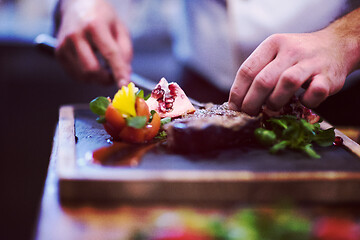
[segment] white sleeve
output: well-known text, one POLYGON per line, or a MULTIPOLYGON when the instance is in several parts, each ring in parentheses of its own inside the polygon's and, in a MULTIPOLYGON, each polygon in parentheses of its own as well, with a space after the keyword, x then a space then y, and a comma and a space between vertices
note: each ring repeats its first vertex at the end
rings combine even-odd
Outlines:
POLYGON ((238 53, 238 59, 240 63, 247 58, 254 49, 266 38, 272 34, 277 33, 293 33, 310 32, 318 30, 325 27, 344 12, 347 5, 345 0, 270 0, 250 0, 246 1, 232 0, 228 0, 228 11, 231 28, 232 38, 235 48, 238 53))
POLYGON ((168 14, 170 14, 174 7, 172 3, 175 1, 152 0, 151 1, 147 0, 106 0, 113 5, 122 20, 128 28, 134 40, 139 39, 154 39, 168 35, 169 35, 168 22, 167 23, 168 14))

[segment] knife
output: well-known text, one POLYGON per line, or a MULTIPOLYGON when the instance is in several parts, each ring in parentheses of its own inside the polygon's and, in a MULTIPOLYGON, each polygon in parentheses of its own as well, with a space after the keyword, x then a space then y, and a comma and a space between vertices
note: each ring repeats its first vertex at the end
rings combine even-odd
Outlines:
MULTIPOLYGON (((57 40, 53 37, 47 34, 40 34, 35 38, 34 43, 35 41, 35 46, 42 52, 47 54, 51 56, 55 56, 55 49, 57 45, 57 40)), ((137 86, 141 89, 146 90, 150 92, 155 88, 156 84, 156 83, 140 75, 135 73, 131 73, 130 78, 131 81, 137 86)), ((107 69, 108 71, 112 71, 111 70, 102 56, 98 54, 97 57, 101 65, 107 69)), ((188 98, 193 105, 200 108, 204 108, 205 104, 201 103, 198 101, 189 97, 188 98)))

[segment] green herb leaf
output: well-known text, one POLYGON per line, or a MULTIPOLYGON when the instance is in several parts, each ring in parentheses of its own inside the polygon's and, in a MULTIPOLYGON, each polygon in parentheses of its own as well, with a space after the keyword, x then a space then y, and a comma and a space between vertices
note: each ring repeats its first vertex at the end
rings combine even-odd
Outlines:
POLYGON ((150 113, 151 114, 149 118, 149 122, 152 122, 153 116, 156 112, 155 110, 151 110, 150 113))
POLYGON ((312 124, 303 119, 299 119, 295 116, 289 115, 282 115, 284 116, 274 117, 267 120, 269 124, 265 124, 265 127, 261 130, 256 128, 255 136, 260 143, 264 145, 271 146, 270 151, 272 153, 276 153, 283 149, 288 148, 302 151, 311 157, 316 158, 320 157, 312 147, 312 142, 316 143, 320 146, 330 146, 333 142, 335 138, 334 128, 322 130, 319 123, 312 124))
POLYGON ((335 135, 334 128, 330 128, 326 130, 322 130, 314 137, 314 141, 319 145, 324 147, 332 145, 335 139, 335 135))
POLYGON ((315 135, 314 128, 315 130, 315 126, 312 124, 308 122, 304 119, 300 119, 300 122, 303 128, 308 131, 308 133, 312 134, 310 135, 315 135))
POLYGON ((161 124, 161 126, 162 126, 170 122, 171 122, 171 118, 170 117, 167 117, 163 118, 160 120, 161 124))
POLYGON ((110 104, 109 100, 105 97, 97 97, 89 103, 90 110, 95 114, 100 115, 105 115, 106 110, 109 104, 110 104))
POLYGON ((144 100, 144 91, 140 89, 140 90, 137 91, 135 95, 137 97, 143 98, 144 100))
POLYGON ((166 131, 162 130, 164 131, 159 131, 159 132, 155 137, 155 139, 164 139, 168 136, 167 135, 166 131))
POLYGON ((148 94, 144 97, 144 99, 145 101, 149 99, 151 95, 151 93, 150 93, 148 94))
POLYGON ((286 129, 288 127, 287 124, 286 119, 271 118, 267 121, 271 123, 273 127, 277 126, 281 128, 286 129))
POLYGON ((276 135, 273 131, 262 128, 257 128, 255 131, 255 136, 258 141, 262 144, 266 146, 270 146, 274 144, 276 141, 276 135))
POLYGON ((320 155, 316 153, 312 147, 312 144, 308 144, 303 147, 301 149, 311 157, 316 158, 320 158, 320 155))
POLYGON ((143 128, 146 124, 147 120, 147 117, 145 116, 137 116, 133 117, 130 117, 126 118, 126 120, 127 126, 128 126, 139 129, 143 128))
POLYGON ((99 116, 99 118, 98 116, 96 120, 97 122, 102 124, 106 122, 106 120, 105 116, 99 116))
POLYGON ((290 140, 294 142, 297 142, 299 139, 301 132, 301 128, 300 130, 299 126, 293 124, 283 130, 282 135, 282 139, 285 139, 290 140))
POLYGON ((282 141, 276 144, 270 148, 270 153, 274 153, 273 154, 278 152, 279 151, 284 149, 291 144, 290 143, 290 142, 286 140, 282 141))

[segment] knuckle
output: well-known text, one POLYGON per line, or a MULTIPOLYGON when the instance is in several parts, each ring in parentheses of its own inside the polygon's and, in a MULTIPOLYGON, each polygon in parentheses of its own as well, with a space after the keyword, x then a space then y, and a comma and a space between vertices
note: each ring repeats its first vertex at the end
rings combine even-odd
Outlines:
POLYGON ((299 87, 300 79, 298 74, 295 73, 297 72, 291 71, 287 71, 289 72, 284 72, 280 78, 280 80, 283 85, 286 89, 293 89, 299 87))
POLYGON ((74 31, 73 32, 69 32, 65 37, 64 40, 64 44, 67 44, 65 45, 73 43, 79 40, 81 37, 79 33, 80 32, 74 31))
POLYGON ((103 50, 102 54, 104 58, 108 60, 111 59, 112 59, 118 55, 119 51, 119 49, 113 46, 113 47, 108 46, 107 48, 103 50))
POLYGON ((257 88, 264 89, 272 89, 274 86, 274 84, 271 77, 264 73, 261 73, 255 78, 254 83, 257 88))
POLYGON ((93 19, 88 19, 84 24, 84 29, 92 34, 96 34, 97 31, 100 26, 99 22, 95 19, 91 18, 93 19))
POLYGON ((326 98, 329 94, 329 90, 327 86, 323 84, 313 84, 312 89, 312 94, 317 98, 322 98, 320 99, 326 98))
POLYGON ((238 75, 246 79, 251 79, 255 78, 256 74, 256 73, 251 66, 253 65, 250 63, 244 63, 240 68, 238 72, 238 75))
POLYGON ((238 89, 233 87, 230 92, 229 97, 229 102, 232 102, 236 104, 241 104, 243 98, 238 91, 238 89))
POLYGON ((302 52, 299 48, 300 47, 293 46, 289 48, 288 47, 285 51, 285 56, 286 54, 287 58, 292 59, 298 59, 300 56, 302 52))
POLYGON ((98 65, 94 64, 86 64, 82 66, 81 71, 81 75, 82 75, 86 78, 91 78, 95 76, 99 73, 100 69, 100 67, 98 65))
POLYGON ((277 46, 282 42, 284 38, 283 34, 275 33, 277 34, 273 34, 268 37, 265 41, 267 44, 271 44, 269 45, 274 47, 277 46))

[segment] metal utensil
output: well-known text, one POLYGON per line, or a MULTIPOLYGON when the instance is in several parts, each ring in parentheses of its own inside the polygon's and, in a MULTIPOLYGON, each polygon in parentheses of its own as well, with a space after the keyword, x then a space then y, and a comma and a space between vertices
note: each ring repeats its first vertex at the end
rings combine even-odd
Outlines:
MULTIPOLYGON (((51 56, 55 56, 55 49, 57 44, 57 40, 53 37, 47 34, 41 34, 36 37, 34 41, 37 48, 41 51, 51 56)), ((150 92, 153 90, 156 85, 156 83, 138 74, 134 73, 132 73, 130 77, 130 79, 135 85, 144 90, 146 90, 150 92)), ((198 101, 189 97, 188 98, 193 105, 197 107, 201 108, 205 107, 205 104, 201 103, 198 101)), ((110 71, 112 70, 108 67, 107 68, 106 62, 102 57, 101 55, 97 55, 98 59, 100 63, 101 64, 110 71)))

